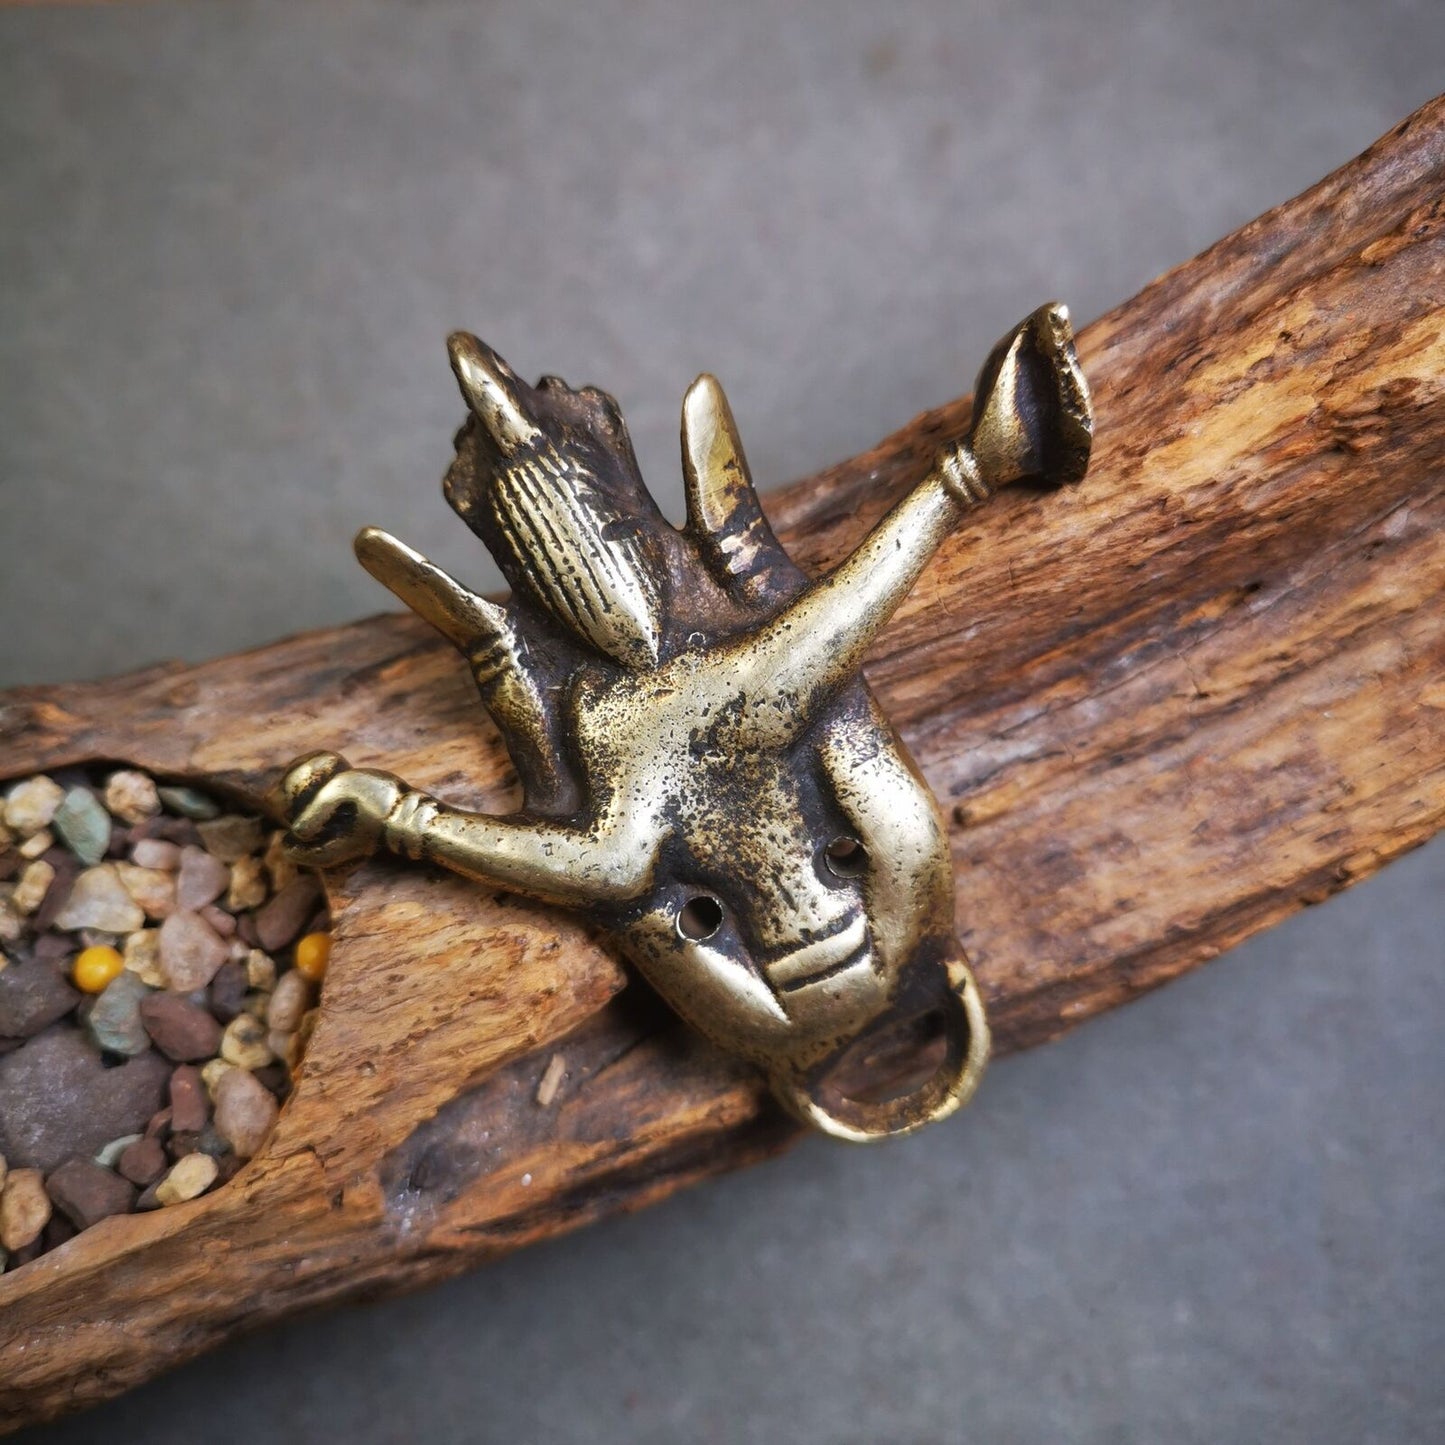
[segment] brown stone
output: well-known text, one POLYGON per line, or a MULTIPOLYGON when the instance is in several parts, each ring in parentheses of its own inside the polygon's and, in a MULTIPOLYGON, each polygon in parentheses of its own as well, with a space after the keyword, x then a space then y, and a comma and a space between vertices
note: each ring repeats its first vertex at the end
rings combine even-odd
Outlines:
POLYGON ((129 1211, 134 1204, 135 1191, 130 1182, 91 1159, 77 1157, 66 1161, 45 1179, 45 1189, 54 1204, 78 1230, 87 1229, 110 1215, 129 1211))
POLYGON ((248 972, 245 964, 235 960, 228 960, 217 972, 211 983, 209 997, 211 1011, 223 1025, 228 1025, 243 1011, 248 989, 248 972))
POLYGON ((305 874, 299 876, 268 901, 254 916, 259 947, 273 954, 290 944, 298 937, 320 899, 320 887, 313 875, 305 874))
POLYGON ((0 1058, 0 1151, 12 1165, 51 1171, 74 1154, 94 1154, 115 1138, 142 1131, 151 1115, 162 1105, 171 1065, 152 1050, 110 1068, 83 1033, 66 1020, 27 1041, 21 1049, 0 1058))
POLYGON ((160 991, 145 997, 140 1004, 140 1019, 153 1044, 167 1057, 179 1064, 213 1057, 219 1048, 222 1032, 221 1027, 209 1010, 174 992, 160 991))
POLYGON ((70 986, 56 965, 33 955, 21 953, 12 956, 10 965, 0 972, 0 1037, 31 1038, 72 1010, 80 1000, 80 994, 70 986))
POLYGON ((127 1180, 139 1187, 143 1188, 155 1182, 164 1172, 168 1164, 165 1149, 156 1138, 142 1138, 129 1145, 122 1151, 117 1162, 117 1170, 127 1180))
POLYGON ((172 1073, 169 1088, 172 1126, 181 1132, 199 1132, 208 1122, 210 1112, 208 1095, 199 1070, 189 1065, 182 1065, 172 1073))
POLYGON ((227 1073, 219 1082, 216 1089, 215 1127, 240 1158, 249 1158, 258 1151, 275 1122, 280 1108, 273 1096, 251 1073, 240 1067, 227 1073))

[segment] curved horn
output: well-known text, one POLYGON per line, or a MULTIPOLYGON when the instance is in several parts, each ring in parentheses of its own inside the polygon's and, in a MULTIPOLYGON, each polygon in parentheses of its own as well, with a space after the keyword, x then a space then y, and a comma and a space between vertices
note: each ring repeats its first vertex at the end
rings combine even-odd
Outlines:
POLYGON ((508 365, 490 348, 469 333, 457 332, 448 339, 448 352, 453 370, 467 404, 505 455, 540 441, 542 434, 529 415, 522 401, 517 378, 508 365))

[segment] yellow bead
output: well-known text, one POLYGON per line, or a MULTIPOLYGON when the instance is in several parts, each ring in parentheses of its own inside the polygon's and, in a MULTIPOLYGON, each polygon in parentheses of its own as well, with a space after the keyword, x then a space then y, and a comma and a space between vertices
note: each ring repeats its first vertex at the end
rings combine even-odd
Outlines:
POLYGON ((316 932, 303 936, 295 946, 294 962, 297 971, 313 983, 319 983, 326 973, 332 942, 330 934, 323 932, 316 932))
POLYGON ((109 946, 99 945, 85 948, 75 958, 72 970, 73 981, 78 988, 87 993, 98 994, 124 970, 124 961, 120 952, 109 946))

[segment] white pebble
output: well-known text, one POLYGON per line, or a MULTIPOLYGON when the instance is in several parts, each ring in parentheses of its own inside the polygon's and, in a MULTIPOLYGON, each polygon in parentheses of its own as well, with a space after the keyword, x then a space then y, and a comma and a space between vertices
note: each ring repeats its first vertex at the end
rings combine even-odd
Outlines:
POLYGON ((121 770, 112 774, 107 781, 104 792, 104 802, 108 812, 129 824, 138 824, 162 811, 156 782, 146 774, 132 770, 121 770))
POLYGON ((23 914, 32 914, 43 901, 55 877, 55 870, 52 865, 42 859, 36 859, 28 864, 21 874, 15 886, 11 901, 16 910, 23 914))
POLYGON ((206 1191, 215 1181, 219 1172, 217 1162, 209 1155, 198 1152, 181 1157, 156 1187, 155 1199, 164 1207, 194 1199, 206 1191))
POLYGON ((4 807, 4 820, 7 827, 21 837, 28 837, 48 827, 58 806, 65 796, 64 790, 46 775, 39 775, 16 784, 6 795, 4 807))

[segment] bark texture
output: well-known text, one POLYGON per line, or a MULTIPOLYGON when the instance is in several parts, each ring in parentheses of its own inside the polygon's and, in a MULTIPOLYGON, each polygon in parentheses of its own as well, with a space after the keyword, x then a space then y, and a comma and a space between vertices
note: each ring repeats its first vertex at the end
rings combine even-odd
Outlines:
MULTIPOLYGON (((1432 835, 1445 815, 1445 102, 1435 102, 1306 195, 1253 222, 1085 330, 1079 348, 1097 400, 1097 447, 1087 483, 1046 503, 1004 495, 948 542, 872 657, 867 674, 950 814, 961 933, 992 1011, 999 1053, 1045 1041, 1359 879, 1432 835)), ((0 1424, 12 1426, 105 1398, 233 1334, 304 1307, 414 1286, 777 1150, 792 1136, 757 1080, 675 1026, 577 921, 413 867, 379 862, 331 879, 337 945, 301 1081, 265 1150, 215 1195, 153 1214, 113 1218, 0 1281, 0 1424)), ((125 760, 255 801, 294 754, 330 745, 464 805, 506 810, 517 785, 456 655, 414 618, 388 615, 194 667, 165 666, 112 682, 0 693, 0 771, 9 776, 91 759, 125 760)), ((768 509, 793 555, 815 572, 838 562, 967 417, 964 400, 920 417, 870 453, 773 496, 768 509)))

